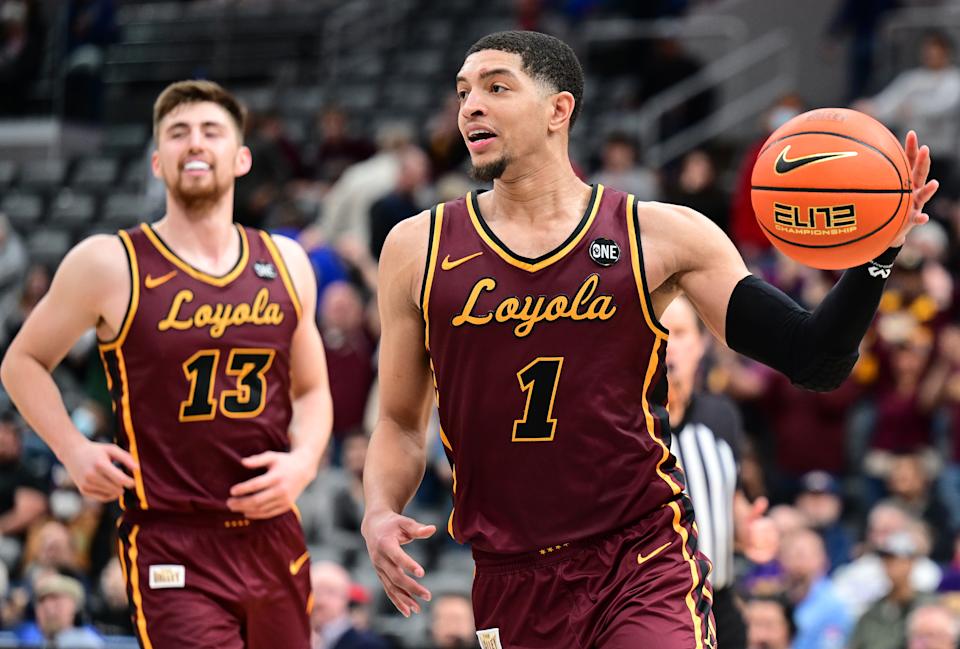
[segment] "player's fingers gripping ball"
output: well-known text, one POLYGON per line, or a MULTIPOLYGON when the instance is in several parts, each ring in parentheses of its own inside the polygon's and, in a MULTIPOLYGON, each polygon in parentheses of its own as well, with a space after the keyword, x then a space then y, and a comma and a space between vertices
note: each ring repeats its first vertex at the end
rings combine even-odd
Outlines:
POLYGON ((878 256, 887 249, 906 219, 911 205, 911 185, 909 164, 899 140, 882 124, 864 113, 842 108, 812 110, 797 116, 772 133, 761 150, 752 173, 752 204, 760 227, 776 248, 793 259, 815 268, 842 269, 858 266, 878 256))

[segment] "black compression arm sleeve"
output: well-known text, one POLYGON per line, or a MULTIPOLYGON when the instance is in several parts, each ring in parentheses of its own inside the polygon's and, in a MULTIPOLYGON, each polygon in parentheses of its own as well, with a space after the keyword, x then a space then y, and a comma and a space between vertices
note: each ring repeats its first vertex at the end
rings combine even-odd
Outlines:
POLYGON ((800 306, 780 290, 750 274, 736 285, 728 304, 726 323, 726 340, 730 348, 782 372, 796 385, 815 391, 834 390, 848 376, 858 357, 858 347, 876 312, 893 260, 898 252, 897 248, 888 250, 875 261, 846 271, 817 308, 811 313, 800 306))

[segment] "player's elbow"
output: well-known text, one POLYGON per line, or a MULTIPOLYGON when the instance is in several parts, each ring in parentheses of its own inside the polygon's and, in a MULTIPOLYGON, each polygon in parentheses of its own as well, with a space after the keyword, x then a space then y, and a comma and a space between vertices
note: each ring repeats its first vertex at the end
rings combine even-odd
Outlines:
POLYGON ((790 377, 793 383, 799 387, 816 392, 826 392, 834 390, 841 386, 851 373, 859 357, 858 352, 852 354, 839 356, 824 354, 812 359, 810 363, 794 376, 790 377))

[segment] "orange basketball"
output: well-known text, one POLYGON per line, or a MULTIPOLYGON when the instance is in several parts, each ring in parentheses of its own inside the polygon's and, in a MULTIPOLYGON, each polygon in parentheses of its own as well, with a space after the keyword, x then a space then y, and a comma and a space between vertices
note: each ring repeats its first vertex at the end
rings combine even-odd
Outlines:
POLYGON ((821 269, 842 269, 857 266, 874 258, 887 249, 906 218, 911 202, 911 182, 906 156, 898 140, 883 124, 863 113, 843 108, 812 110, 795 117, 774 132, 764 144, 752 172, 752 203, 759 226, 777 249, 801 263, 821 269))

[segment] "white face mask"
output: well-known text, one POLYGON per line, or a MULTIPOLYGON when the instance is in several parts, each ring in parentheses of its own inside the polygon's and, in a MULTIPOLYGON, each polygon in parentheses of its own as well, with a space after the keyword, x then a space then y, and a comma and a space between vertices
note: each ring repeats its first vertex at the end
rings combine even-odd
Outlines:
POLYGON ((52 492, 49 498, 49 504, 51 512, 54 518, 64 522, 68 522, 74 519, 80 512, 82 508, 82 496, 76 491, 68 489, 57 489, 52 492))
POLYGON ((800 113, 797 109, 784 106, 780 106, 772 110, 767 119, 767 124, 768 128, 771 132, 783 125, 791 119, 800 113))

